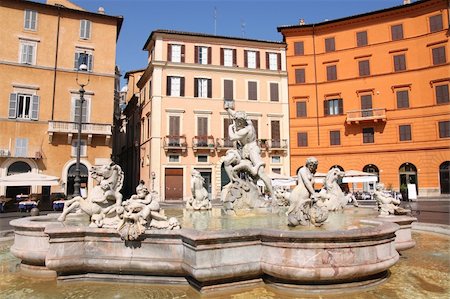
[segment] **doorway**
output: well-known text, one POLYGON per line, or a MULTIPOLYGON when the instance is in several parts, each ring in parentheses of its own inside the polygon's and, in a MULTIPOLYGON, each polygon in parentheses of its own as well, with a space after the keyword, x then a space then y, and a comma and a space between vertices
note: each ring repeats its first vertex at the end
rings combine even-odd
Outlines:
POLYGON ((439 171, 440 185, 440 190, 441 194, 450 194, 450 163, 448 160, 440 165, 439 171))
POLYGON ((166 168, 165 171, 165 200, 182 200, 183 198, 183 169, 181 168, 166 168))

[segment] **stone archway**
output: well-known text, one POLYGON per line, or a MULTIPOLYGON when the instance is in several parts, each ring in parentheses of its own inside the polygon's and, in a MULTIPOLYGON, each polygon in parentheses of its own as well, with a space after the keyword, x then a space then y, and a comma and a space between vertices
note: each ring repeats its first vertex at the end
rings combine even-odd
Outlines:
POLYGON ((445 161, 440 165, 439 169, 440 189, 440 193, 443 194, 450 194, 450 161, 445 161))
POLYGON ((341 171, 345 171, 343 167, 339 165, 334 165, 330 167, 329 170, 331 170, 333 168, 337 168, 341 171))

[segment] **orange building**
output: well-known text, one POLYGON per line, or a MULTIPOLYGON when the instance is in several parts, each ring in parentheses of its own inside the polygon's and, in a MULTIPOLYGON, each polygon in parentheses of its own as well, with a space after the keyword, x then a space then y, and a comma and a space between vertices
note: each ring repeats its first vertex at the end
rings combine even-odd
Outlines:
MULTIPOLYGON (((449 194, 450 128, 449 90, 450 74, 448 51, 449 13, 447 0, 416 1, 416 2, 386 9, 320 23, 278 27, 287 45, 287 64, 289 83, 291 174, 295 174, 309 156, 316 156, 319 160, 319 172, 325 172, 335 164, 346 170, 351 169, 377 173, 380 181, 397 190, 405 188, 409 184, 414 184, 419 197, 431 197, 449 194)), ((356 186, 367 189, 372 186, 356 186)))
POLYGON ((115 64, 117 39, 124 18, 106 15, 101 7, 98 12, 89 12, 66 0, 49 0, 45 3, 13 0, 2 0, 0 4, 0 38, 0 75, 0 177, 23 172, 39 173, 58 177, 59 181, 57 186, 24 186, 20 187, 8 186, 0 186, 0 195, 11 197, 18 193, 40 193, 48 198, 51 192, 63 192, 70 195, 73 191, 73 176, 76 159, 76 146, 80 106, 79 83, 87 83, 83 110, 82 145, 81 149, 82 187, 89 188, 93 184, 92 180, 87 178, 87 171, 93 164, 110 162, 113 113, 118 77, 115 64), (87 73, 76 71, 82 60, 88 67, 87 73))

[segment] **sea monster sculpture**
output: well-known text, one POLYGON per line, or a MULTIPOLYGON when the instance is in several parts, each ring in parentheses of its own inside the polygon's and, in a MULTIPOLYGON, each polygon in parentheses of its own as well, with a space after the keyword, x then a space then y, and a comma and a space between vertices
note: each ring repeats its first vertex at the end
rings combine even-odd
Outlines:
POLYGON ((191 186, 192 198, 188 199, 186 203, 186 209, 195 210, 210 210, 212 207, 212 205, 208 195, 208 191, 203 186, 205 180, 201 175, 199 171, 193 169, 191 172, 191 186))

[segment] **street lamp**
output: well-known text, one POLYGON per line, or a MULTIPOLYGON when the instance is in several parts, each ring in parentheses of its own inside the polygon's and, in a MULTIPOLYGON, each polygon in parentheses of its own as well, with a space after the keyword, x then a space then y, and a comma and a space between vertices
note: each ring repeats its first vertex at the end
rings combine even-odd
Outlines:
POLYGON ((77 70, 76 82, 80 87, 79 92, 80 96, 80 100, 78 126, 77 146, 76 153, 76 165, 74 183, 74 189, 73 196, 81 196, 80 189, 80 184, 81 180, 80 175, 80 167, 81 145, 82 122, 83 112, 83 104, 85 100, 84 97, 85 91, 84 87, 88 85, 90 80, 89 73, 88 78, 86 83, 80 83, 78 77, 79 71, 88 72, 88 67, 85 62, 86 55, 79 55, 85 59, 79 59, 83 62, 79 66, 77 70))

